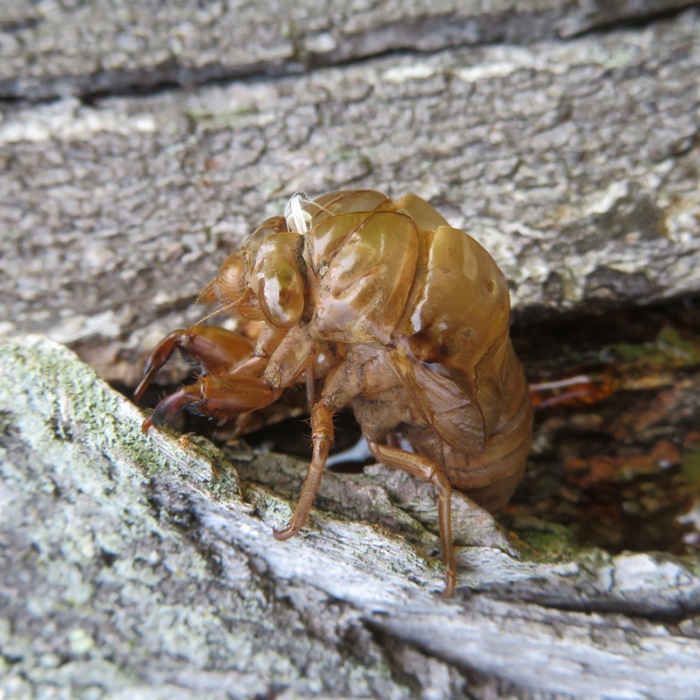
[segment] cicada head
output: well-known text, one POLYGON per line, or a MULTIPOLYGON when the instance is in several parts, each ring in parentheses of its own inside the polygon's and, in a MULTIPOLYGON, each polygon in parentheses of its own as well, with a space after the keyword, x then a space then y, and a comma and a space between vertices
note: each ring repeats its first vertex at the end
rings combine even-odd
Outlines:
POLYGON ((298 323, 303 312, 305 300, 304 263, 301 255, 302 235, 288 230, 286 217, 272 217, 263 222, 244 242, 239 251, 230 255, 224 262, 214 280, 205 287, 199 297, 199 302, 216 302, 239 318, 250 320, 263 320, 276 328, 287 329, 298 323))

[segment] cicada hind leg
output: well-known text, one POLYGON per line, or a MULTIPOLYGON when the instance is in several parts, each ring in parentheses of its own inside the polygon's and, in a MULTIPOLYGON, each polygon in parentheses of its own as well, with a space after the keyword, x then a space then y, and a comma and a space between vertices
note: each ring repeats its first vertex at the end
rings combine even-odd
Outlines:
POLYGON ((376 460, 388 467, 400 469, 423 481, 430 483, 436 487, 438 494, 439 530, 443 560, 446 570, 443 598, 448 598, 454 595, 456 587, 456 559, 452 535, 451 502, 452 487, 447 476, 437 463, 421 455, 405 451, 397 447, 379 444, 375 442, 369 442, 370 451, 376 460))

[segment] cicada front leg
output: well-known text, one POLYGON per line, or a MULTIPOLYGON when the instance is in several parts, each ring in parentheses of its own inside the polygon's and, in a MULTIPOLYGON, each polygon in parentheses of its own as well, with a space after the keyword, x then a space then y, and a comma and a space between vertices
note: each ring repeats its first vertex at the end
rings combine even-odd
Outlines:
MULTIPOLYGON (((155 349, 146 362, 143 379, 135 391, 135 399, 139 400, 158 372, 163 367, 175 350, 180 349, 191 359, 200 364, 203 374, 195 384, 188 385, 169 395, 156 406, 152 415, 144 421, 142 428, 145 432, 153 425, 160 425, 186 407, 193 412, 218 419, 222 423, 246 413, 268 405, 278 398, 282 391, 268 387, 260 377, 269 358, 262 356, 256 356, 253 344, 244 336, 217 326, 194 326, 187 329, 179 329, 166 336, 155 349)), ((268 341, 273 345, 279 340, 275 338, 268 341)))
POLYGON ((204 373, 211 374, 219 374, 229 371, 236 365, 245 360, 253 351, 253 344, 244 336, 217 326, 194 326, 187 329, 177 329, 166 336, 153 351, 146 362, 143 377, 134 393, 134 401, 139 401, 159 371, 168 361, 175 350, 179 349, 186 353, 190 358, 201 365, 204 373))
POLYGON ((194 413, 218 419, 219 423, 224 423, 243 413, 263 408, 277 400, 282 393, 282 389, 274 389, 266 385, 260 378, 242 375, 210 375, 200 377, 197 383, 185 386, 163 399, 156 407, 151 415, 143 422, 142 429, 145 433, 151 426, 162 424, 185 408, 194 413))

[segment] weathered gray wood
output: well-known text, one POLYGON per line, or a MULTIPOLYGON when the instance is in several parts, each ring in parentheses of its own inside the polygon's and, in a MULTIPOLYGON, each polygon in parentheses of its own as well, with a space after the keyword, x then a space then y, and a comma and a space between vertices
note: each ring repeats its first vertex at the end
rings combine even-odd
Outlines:
POLYGON ((104 376, 134 383, 134 361, 165 331, 195 321, 203 312, 190 304, 200 286, 211 277, 229 250, 264 216, 280 211, 291 192, 370 187, 398 195, 411 190, 432 200, 455 225, 465 227, 491 251, 511 281, 516 315, 602 309, 606 304, 647 303, 700 291, 699 117, 700 21, 693 10, 643 29, 625 29, 563 42, 453 50, 432 55, 394 56, 272 81, 260 80, 142 98, 113 98, 88 107, 69 99, 41 106, 7 108, 0 129, 0 227, 3 232, 0 266, 3 330, 42 331, 57 339, 77 343, 104 376))
POLYGON ((567 37, 628 19, 645 19, 694 4, 689 0, 620 0, 586 3, 569 0, 532 0, 460 3, 451 0, 380 3, 310 0, 292 3, 281 0, 195 2, 163 3, 151 0, 132 3, 127 0, 27 3, 20 0, 4 0, 0 8, 0 97, 39 99, 57 96, 144 88, 168 82, 188 86, 216 79, 234 78, 259 73, 297 72, 306 66, 347 61, 396 50, 431 51, 449 47, 490 43, 529 43, 546 38, 567 37))
MULTIPOLYGON (((417 488, 410 480, 393 484, 382 470, 351 478, 327 474, 321 500, 329 509, 314 511, 314 523, 290 542, 275 542, 270 530, 287 519, 290 505, 267 489, 240 479, 214 448, 156 432, 141 434, 139 410, 98 380, 94 372, 65 349, 37 336, 0 342, 0 539, 3 562, 0 568, 0 693, 13 698, 33 697, 40 689, 63 688, 75 698, 116 694, 149 697, 248 697, 274 691, 281 697, 488 697, 549 698, 558 694, 590 698, 698 698, 700 689, 697 660, 700 649, 700 579, 696 568, 670 556, 622 555, 613 558, 601 552, 572 552, 569 561, 536 564, 510 555, 485 514, 473 511, 468 530, 481 523, 481 538, 460 551, 459 592, 453 602, 440 601, 441 570, 424 552, 437 542, 407 510, 399 510, 396 489, 417 488), (382 527, 344 519, 330 513, 370 507, 383 523, 382 527), (415 550, 397 531, 420 533, 415 550)), ((242 452, 237 463, 241 470, 303 472, 306 466, 278 456, 242 452)))

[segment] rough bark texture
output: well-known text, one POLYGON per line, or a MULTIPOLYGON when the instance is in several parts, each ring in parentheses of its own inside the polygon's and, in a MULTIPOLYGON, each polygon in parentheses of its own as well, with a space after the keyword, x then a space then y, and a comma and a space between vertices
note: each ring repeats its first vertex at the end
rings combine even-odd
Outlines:
POLYGON ((449 0, 382 3, 353 0, 349 2, 306 0, 289 5, 270 0, 253 3, 234 1, 160 3, 155 0, 133 3, 123 0, 96 3, 83 1, 31 4, 17 0, 5 0, 0 10, 0 28, 4 31, 0 51, 0 96, 39 98, 104 92, 169 83, 186 86, 206 81, 266 73, 298 72, 305 67, 351 60, 397 50, 432 51, 448 47, 501 42, 528 44, 542 39, 574 36, 598 27, 614 26, 623 20, 648 19, 694 4, 688 0, 621 0, 579 3, 574 0, 538 0, 461 3, 449 0))
POLYGON ((71 344, 104 378, 134 386, 142 357, 166 332, 193 322, 205 312, 192 302, 227 254, 265 216, 279 213, 292 192, 367 187, 398 195, 414 190, 489 248, 509 279, 518 322, 692 296, 700 292, 700 6, 678 0, 380 3, 264 2, 8 2, 0 6, 0 334, 0 421, 0 697, 338 697, 699 698, 700 579, 698 562, 652 553, 611 555, 594 549, 532 562, 506 539, 490 517, 457 497, 460 595, 443 603, 433 491, 376 465, 361 476, 326 475, 312 526, 286 544, 274 541, 270 530, 286 521, 307 464, 241 448, 224 456, 204 441, 140 432, 141 414, 64 348, 27 331, 71 344))

